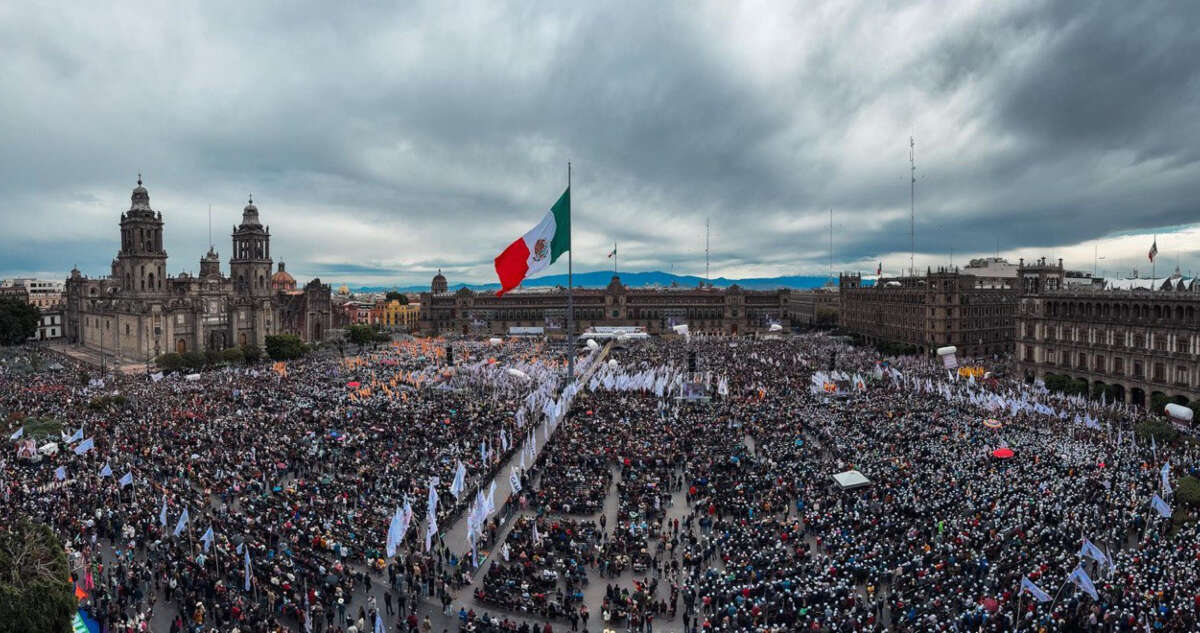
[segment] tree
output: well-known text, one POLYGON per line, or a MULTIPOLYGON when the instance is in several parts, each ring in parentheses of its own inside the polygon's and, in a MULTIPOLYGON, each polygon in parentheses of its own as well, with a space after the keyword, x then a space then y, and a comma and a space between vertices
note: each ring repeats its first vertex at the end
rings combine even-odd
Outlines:
POLYGON ((197 371, 203 368, 206 362, 205 355, 195 351, 188 351, 181 355, 183 367, 193 371, 197 371))
POLYGON ((349 341, 357 345, 361 351, 362 346, 375 340, 375 332, 370 326, 363 324, 357 324, 347 327, 347 336, 349 341))
POLYGON ((171 372, 180 370, 184 365, 182 355, 174 352, 169 352, 159 356, 155 361, 159 369, 164 371, 171 372))
POLYGON ((24 342, 36 334, 40 318, 40 310, 36 307, 18 299, 10 297, 0 299, 0 345, 10 346, 19 344, 24 342))
POLYGON ((12 633, 32 631, 66 632, 71 630, 71 621, 77 605, 70 579, 70 572, 64 548, 49 527, 22 518, 0 527, 0 633, 12 633))
POLYGON ((225 362, 232 363, 241 363, 245 358, 243 350, 238 347, 232 347, 222 351, 222 358, 225 362))
POLYGON ((1182 504, 1194 509, 1200 509, 1200 479, 1190 476, 1186 476, 1179 480, 1176 487, 1176 500, 1182 504))
POLYGON ((246 363, 251 364, 257 363, 262 357, 263 353, 261 348, 252 343, 248 343, 242 346, 242 352, 246 363))
POLYGON ((385 295, 386 301, 398 301, 402 305, 408 305, 409 301, 407 295, 403 293, 396 291, 388 291, 385 295))
POLYGON ((266 353, 272 359, 277 361, 282 360, 289 360, 299 358, 304 355, 304 345, 298 336, 291 334, 281 334, 266 336, 266 353))
POLYGON ((223 361, 224 357, 221 350, 210 349, 205 352, 205 365, 210 367, 218 365, 223 361))

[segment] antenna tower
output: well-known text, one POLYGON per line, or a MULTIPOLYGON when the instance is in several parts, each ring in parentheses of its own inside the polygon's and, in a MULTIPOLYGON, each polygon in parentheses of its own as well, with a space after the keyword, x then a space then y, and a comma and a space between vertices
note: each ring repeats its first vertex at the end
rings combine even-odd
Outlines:
POLYGON ((710 237, 709 218, 706 218, 706 227, 705 250, 705 259, 706 269, 705 276, 706 284, 710 286, 710 255, 709 244, 710 237))
POLYGON ((915 140, 910 135, 910 250, 910 275, 915 275, 915 184, 916 180, 915 175, 915 140))

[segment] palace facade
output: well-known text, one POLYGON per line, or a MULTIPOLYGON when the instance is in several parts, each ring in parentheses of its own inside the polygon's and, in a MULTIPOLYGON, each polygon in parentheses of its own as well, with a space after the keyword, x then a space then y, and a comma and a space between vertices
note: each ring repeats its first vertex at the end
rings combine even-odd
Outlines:
POLYGON ((149 195, 140 178, 132 192, 130 209, 120 215, 120 248, 106 277, 90 278, 73 269, 67 281, 64 333, 68 341, 102 353, 140 362, 166 352, 208 351, 249 344, 264 347, 266 335, 293 333, 308 341, 321 341, 331 326, 330 287, 315 279, 299 289, 280 263, 279 273, 273 276, 269 227, 262 224, 252 198, 243 210, 241 223, 233 228, 228 277, 221 272, 221 261, 212 246, 200 260, 199 276, 184 273, 174 276, 167 275, 167 254, 163 247, 163 215, 150 207, 149 195))
POLYGON ((860 274, 841 275, 839 281, 839 326, 863 337, 868 344, 892 344, 923 354, 931 354, 939 347, 956 346, 960 357, 981 357, 986 355, 1011 353, 1013 347, 1014 321, 1021 296, 1061 287, 1064 276, 1061 259, 1057 265, 1047 264, 1044 258, 1030 265, 1021 260, 1017 266, 996 258, 972 261, 968 267, 930 269, 922 276, 880 277, 871 285, 864 285, 860 274))
POLYGON ((1089 394, 1105 393, 1107 398, 1144 407, 1157 396, 1185 404, 1200 397, 1200 282, 1177 274, 1171 279, 1154 281, 1149 287, 1130 289, 1096 288, 1051 290, 1023 298, 1016 319, 1016 355, 1019 367, 1029 379, 1058 375, 1088 382, 1089 394))
MULTIPOLYGON (((626 287, 615 274, 606 288, 577 288, 572 292, 577 333, 594 326, 642 326, 650 334, 669 333, 671 326, 687 324, 692 334, 741 335, 767 331, 772 324, 778 324, 786 331, 790 331, 792 320, 791 290, 753 291, 734 286, 724 289, 710 287, 634 289, 626 287)), ((440 272, 434 278, 429 291, 420 295, 419 324, 421 331, 430 334, 487 335, 506 335, 514 331, 509 328, 543 328, 545 334, 566 333, 567 293, 565 288, 518 289, 497 297, 494 292, 478 293, 465 288, 449 293, 445 277, 440 272)))

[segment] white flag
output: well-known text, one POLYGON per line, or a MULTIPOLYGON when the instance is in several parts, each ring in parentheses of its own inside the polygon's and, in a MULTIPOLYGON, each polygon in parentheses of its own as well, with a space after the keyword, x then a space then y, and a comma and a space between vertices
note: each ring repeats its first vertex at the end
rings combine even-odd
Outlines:
POLYGON ((1163 494, 1169 496, 1172 494, 1172 489, 1169 482, 1170 467, 1169 463, 1165 463, 1161 470, 1161 479, 1163 494))
POLYGON ((72 434, 67 440, 67 444, 73 443, 79 441, 83 439, 83 430, 81 426, 77 431, 72 434))
POLYGON ((163 372, 160 371, 151 375, 152 380, 156 383, 162 380, 164 376, 163 372))
POLYGON ((425 537, 425 551, 430 551, 433 537, 437 532, 437 526, 436 517, 432 512, 427 516, 428 520, 427 531, 425 537))
POLYGON ((450 493, 457 499, 459 498, 465 484, 466 469, 462 462, 458 461, 454 479, 450 488, 450 493))
POLYGON ((164 494, 163 502, 159 517, 160 525, 164 527, 167 525, 167 500, 164 494))
POLYGON ((403 539, 403 533, 401 533, 401 529, 403 521, 403 510, 399 507, 397 507, 390 524, 387 536, 386 547, 386 554, 388 558, 394 557, 397 546, 403 539))
POLYGON ((19 429, 10 436, 10 440, 14 441, 20 439, 24 434, 24 427, 22 427, 19 429))
POLYGON ((179 519, 175 528, 173 532, 173 536, 177 536, 184 530, 187 525, 189 521, 189 513, 187 508, 185 508, 179 519))
POLYGON ((521 490, 520 478, 515 469, 511 469, 509 479, 511 489, 513 494, 519 493, 521 490))
POLYGON ((1098 563, 1102 565, 1106 565, 1110 562, 1107 556, 1086 538, 1084 538, 1082 547, 1078 554, 1080 556, 1084 556, 1092 558, 1098 563))

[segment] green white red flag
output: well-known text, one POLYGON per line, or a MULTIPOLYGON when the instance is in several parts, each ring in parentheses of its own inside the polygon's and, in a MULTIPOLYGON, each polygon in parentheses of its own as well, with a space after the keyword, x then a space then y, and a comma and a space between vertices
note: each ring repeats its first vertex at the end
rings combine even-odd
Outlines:
POLYGON ((543 270, 558 259, 562 254, 570 250, 570 188, 568 187, 540 222, 523 236, 514 241, 494 260, 494 266, 502 287, 497 293, 497 297, 518 286, 527 277, 543 270))

